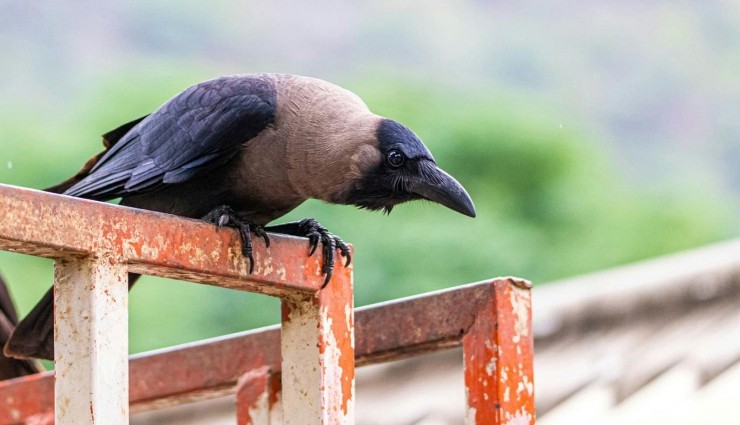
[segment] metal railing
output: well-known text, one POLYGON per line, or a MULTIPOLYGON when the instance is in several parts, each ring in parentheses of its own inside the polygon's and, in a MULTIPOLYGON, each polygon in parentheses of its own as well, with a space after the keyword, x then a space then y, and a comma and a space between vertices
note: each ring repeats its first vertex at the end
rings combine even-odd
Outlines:
POLYGON ((128 423, 129 405, 140 410, 235 392, 238 424, 264 424, 279 416, 284 424, 350 424, 354 422, 354 366, 387 361, 424 352, 463 345, 467 408, 466 424, 534 423, 534 401, 530 290, 526 281, 504 278, 354 310, 352 302, 352 268, 338 268, 329 286, 319 292, 322 281, 320 258, 308 257, 306 240, 273 235, 270 250, 255 240, 255 273, 249 275, 236 232, 192 220, 56 195, 32 190, 0 185, 0 249, 55 259, 55 375, 51 372, 0 382, 0 424, 42 423, 54 417, 57 424, 128 423), (127 271, 252 291, 282 298, 282 325, 130 357, 127 356, 127 271))

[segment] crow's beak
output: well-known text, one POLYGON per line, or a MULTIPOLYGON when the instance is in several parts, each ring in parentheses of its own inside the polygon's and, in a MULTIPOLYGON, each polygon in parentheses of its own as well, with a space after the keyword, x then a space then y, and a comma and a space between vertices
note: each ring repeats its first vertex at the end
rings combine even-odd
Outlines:
POLYGON ((426 199, 443 205, 455 211, 470 217, 475 217, 476 213, 474 205, 472 200, 461 184, 431 161, 427 162, 425 161, 420 165, 421 169, 419 175, 411 179, 409 183, 411 191, 421 196, 426 199))

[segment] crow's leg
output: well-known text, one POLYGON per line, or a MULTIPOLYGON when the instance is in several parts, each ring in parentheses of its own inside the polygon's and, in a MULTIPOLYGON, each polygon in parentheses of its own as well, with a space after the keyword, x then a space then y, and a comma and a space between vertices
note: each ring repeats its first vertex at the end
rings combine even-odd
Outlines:
POLYGON ((339 249, 341 254, 346 260, 344 266, 347 267, 351 261, 351 254, 348 245, 340 238, 331 233, 314 219, 305 219, 298 222, 294 222, 265 227, 269 232, 305 237, 309 238, 310 249, 309 256, 313 255, 317 248, 320 241, 322 246, 323 260, 322 270, 326 275, 322 288, 326 286, 330 280, 334 270, 334 250, 339 249))
POLYGON ((230 207, 223 205, 214 209, 203 218, 203 220, 214 224, 220 227, 226 226, 234 228, 239 231, 242 241, 242 254, 248 258, 250 263, 249 272, 251 274, 254 268, 254 264, 253 251, 251 237, 252 233, 264 239, 266 247, 269 247, 270 241, 264 227, 249 221, 243 218, 230 207))

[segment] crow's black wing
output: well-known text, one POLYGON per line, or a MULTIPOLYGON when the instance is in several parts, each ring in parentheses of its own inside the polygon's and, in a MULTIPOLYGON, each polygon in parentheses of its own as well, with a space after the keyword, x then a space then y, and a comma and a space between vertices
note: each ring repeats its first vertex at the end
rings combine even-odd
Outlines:
POLYGON ((275 100, 274 88, 266 79, 256 76, 236 76, 211 80, 192 87, 177 95, 133 127, 95 164, 88 176, 64 192, 69 195, 102 200, 154 190, 166 184, 182 183, 201 172, 223 164, 232 158, 247 141, 255 136, 274 120, 275 100))

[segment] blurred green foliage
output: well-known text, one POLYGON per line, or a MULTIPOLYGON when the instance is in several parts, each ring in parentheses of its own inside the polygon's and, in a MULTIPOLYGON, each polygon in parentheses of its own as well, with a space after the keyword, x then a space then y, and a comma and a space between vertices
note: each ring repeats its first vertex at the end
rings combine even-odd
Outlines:
MULTIPOLYGON (((382 79, 372 76, 343 82, 362 97, 374 111, 407 124, 425 140, 441 166, 463 183, 477 204, 478 218, 469 219, 437 205, 418 203, 399 206, 388 216, 310 201, 287 216, 286 220, 314 217, 355 246, 355 266, 357 306, 503 275, 518 275, 539 283, 621 264, 711 242, 736 232, 726 206, 709 201, 703 193, 683 193, 681 187, 658 192, 622 181, 617 168, 584 124, 558 121, 558 113, 510 93, 406 78, 382 79)), ((65 104, 65 108, 37 101, 0 112, 0 182, 42 188, 67 177, 100 148, 99 134, 149 112, 186 86, 211 76, 206 69, 180 67, 173 64, 142 73, 108 75, 65 104)), ((278 302, 267 297, 147 277, 131 292, 131 351, 136 352, 275 323, 279 320, 278 302)), ((51 282, 51 261, 0 252, 0 267, 23 314, 27 312, 51 282)))

